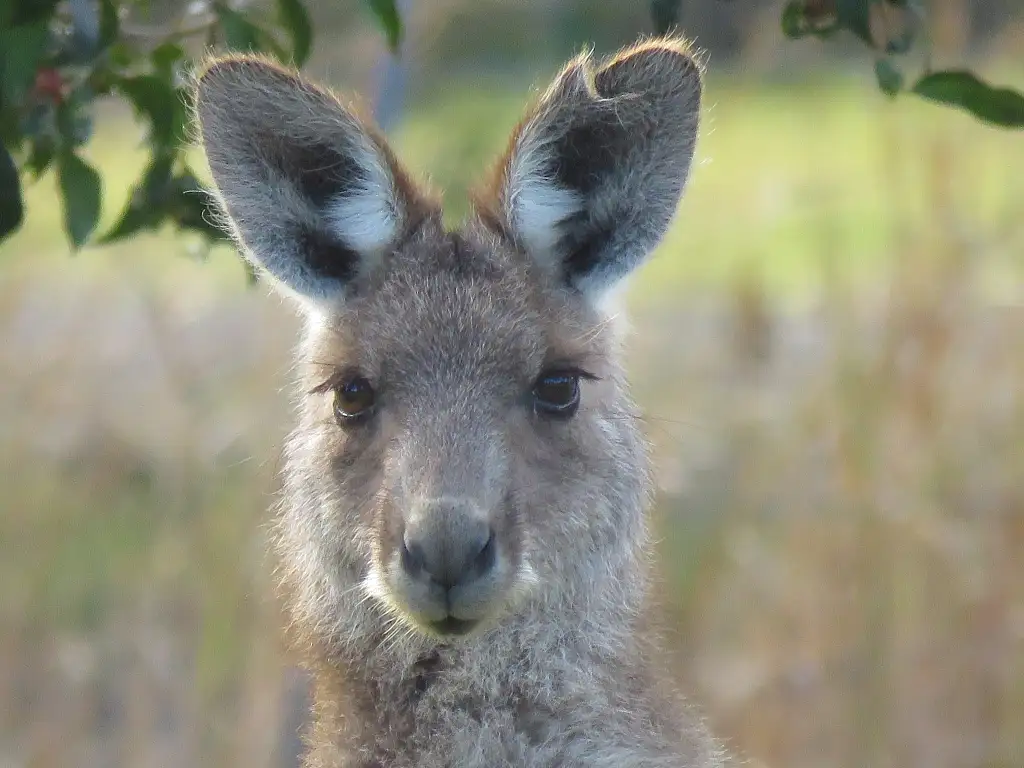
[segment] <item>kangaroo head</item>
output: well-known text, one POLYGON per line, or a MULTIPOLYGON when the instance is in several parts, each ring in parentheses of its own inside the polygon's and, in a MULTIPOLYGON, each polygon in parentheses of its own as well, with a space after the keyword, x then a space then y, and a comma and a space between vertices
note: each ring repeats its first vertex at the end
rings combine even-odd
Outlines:
POLYGON ((600 64, 583 55, 570 62, 522 121, 469 221, 457 231, 445 230, 438 206, 403 171, 382 136, 330 92, 260 57, 214 59, 197 78, 196 115, 224 219, 245 256, 303 311, 307 326, 300 353, 299 425, 290 443, 279 545, 300 617, 334 637, 395 621, 418 637, 455 636, 497 624, 528 604, 555 611, 620 597, 642 556, 647 461, 620 370, 611 295, 656 246, 675 212, 695 150, 701 89, 700 68, 681 40, 659 39, 639 44, 600 64))

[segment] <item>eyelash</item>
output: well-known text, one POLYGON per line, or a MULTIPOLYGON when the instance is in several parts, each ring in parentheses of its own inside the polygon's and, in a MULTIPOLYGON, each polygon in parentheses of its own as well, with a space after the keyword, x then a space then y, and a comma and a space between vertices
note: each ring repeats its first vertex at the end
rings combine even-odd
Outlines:
POLYGON ((308 391, 308 395, 321 395, 331 392, 351 379, 363 375, 356 369, 347 368, 337 370, 328 378, 308 391))
MULTIPOLYGON (((576 365, 555 365, 544 368, 531 387, 529 393, 534 411, 548 415, 570 417, 575 414, 580 401, 579 380, 599 381, 600 377, 576 365), (557 410, 545 410, 537 395, 537 389, 543 382, 558 377, 566 377, 575 379, 575 404, 567 407, 563 413, 557 410)), ((356 379, 366 379, 358 369, 346 368, 338 370, 323 382, 309 390, 308 394, 313 395, 334 394, 336 399, 339 388, 356 379)), ((361 420, 354 417, 352 423, 361 420)))

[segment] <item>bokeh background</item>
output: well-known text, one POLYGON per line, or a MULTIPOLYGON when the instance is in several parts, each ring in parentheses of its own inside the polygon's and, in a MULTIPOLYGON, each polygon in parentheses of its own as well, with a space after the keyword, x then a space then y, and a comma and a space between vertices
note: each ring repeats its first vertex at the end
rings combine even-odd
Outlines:
MULTIPOLYGON (((779 31, 780 2, 687 0, 681 25, 710 54, 704 126, 688 194, 666 243, 631 289, 631 374, 657 452, 658 610, 665 619, 677 677, 736 756, 753 767, 1021 768, 1024 754, 1024 134, 984 126, 967 115, 904 97, 890 102, 874 85, 870 59, 857 43, 786 42, 779 31)), ((260 286, 249 288, 236 254, 166 232, 68 255, 52 173, 28 189, 28 223, 0 249, 0 766, 234 766, 293 768, 307 705, 306 682, 283 651, 264 536, 288 414, 289 353, 299 327, 289 308, 260 286)), ((605 53, 651 29, 646 4, 591 0, 404 0, 407 44, 402 65, 394 65, 361 1, 310 2, 318 36, 307 72, 344 90, 368 94, 405 162, 444 189, 453 221, 466 210, 464 191, 500 150, 527 97, 588 40, 605 53)), ((969 64, 993 81, 1024 86, 1024 9, 1017 0, 934 0, 931 26, 937 64, 969 64)), ((145 159, 140 128, 119 105, 108 106, 86 153, 109 180, 103 221, 113 221, 145 159)))

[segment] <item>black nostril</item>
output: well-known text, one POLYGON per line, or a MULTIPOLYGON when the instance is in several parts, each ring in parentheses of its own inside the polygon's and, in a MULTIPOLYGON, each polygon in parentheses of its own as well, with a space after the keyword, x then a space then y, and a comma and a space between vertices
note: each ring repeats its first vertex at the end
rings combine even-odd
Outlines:
POLYGON ((473 560, 472 565, 473 575, 479 578, 486 574, 494 567, 496 560, 496 538, 494 530, 489 530, 489 536, 481 549, 473 560))
POLYGON ((467 515, 438 514, 421 514, 408 522, 402 536, 400 547, 400 561, 402 570, 415 580, 432 582, 446 590, 473 582, 493 570, 498 558, 498 546, 494 532, 485 520, 467 515))
POLYGON ((410 543, 403 537, 401 549, 401 560, 403 568, 411 575, 417 575, 421 573, 425 566, 425 557, 422 548, 416 543, 410 543))

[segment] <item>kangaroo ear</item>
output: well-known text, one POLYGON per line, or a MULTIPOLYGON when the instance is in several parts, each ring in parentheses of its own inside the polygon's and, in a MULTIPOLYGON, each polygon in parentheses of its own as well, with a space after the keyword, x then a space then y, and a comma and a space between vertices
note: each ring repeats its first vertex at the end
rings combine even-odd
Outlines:
POLYGON ((197 124, 216 188, 218 203, 244 256, 278 280, 278 285, 311 304, 337 302, 354 279, 373 267, 423 213, 424 205, 382 138, 328 92, 264 59, 252 57, 231 57, 214 60, 198 77, 195 104, 197 124))
POLYGON ((595 66, 587 53, 570 62, 516 129, 488 196, 482 198, 481 206, 521 248, 550 271, 554 278, 597 298, 640 264, 661 240, 674 214, 688 176, 697 137, 701 92, 701 68, 682 40, 663 38, 641 43, 595 66))

